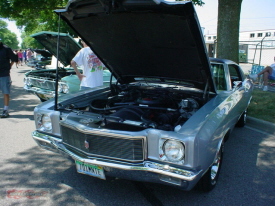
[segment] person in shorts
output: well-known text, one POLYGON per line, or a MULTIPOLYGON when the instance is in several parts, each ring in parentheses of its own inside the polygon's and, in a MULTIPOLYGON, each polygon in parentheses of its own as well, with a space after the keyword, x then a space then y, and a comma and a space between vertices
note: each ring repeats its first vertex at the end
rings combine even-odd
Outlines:
POLYGON ((18 61, 18 59, 17 55, 15 55, 11 48, 3 44, 2 40, 0 38, 0 91, 1 89, 3 96, 4 94, 4 108, 2 113, 1 118, 5 118, 9 117, 9 111, 8 113, 9 108, 10 94, 11 85, 10 70, 13 64, 18 61))
MULTIPOLYGON (((268 91, 268 80, 275 80, 275 63, 273 63, 269 66, 265 67, 261 72, 257 74, 252 74, 248 76, 253 79, 254 80, 255 80, 261 75, 263 75, 263 79, 264 83, 263 91, 268 91)), ((275 57, 274 58, 274 62, 275 62, 275 57)))

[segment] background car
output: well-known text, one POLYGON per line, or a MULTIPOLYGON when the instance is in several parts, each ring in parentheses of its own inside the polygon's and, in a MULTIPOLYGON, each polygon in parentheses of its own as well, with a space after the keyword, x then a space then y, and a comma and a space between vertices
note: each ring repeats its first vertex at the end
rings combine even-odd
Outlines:
POLYGON ((34 111, 34 116, 36 129, 32 134, 35 141, 43 148, 61 153, 75 161, 76 170, 80 173, 103 179, 109 176, 137 181, 152 182, 173 186, 185 190, 192 190, 196 185, 204 191, 211 191, 217 183, 223 159, 224 145, 236 125, 245 126, 247 108, 250 102, 253 85, 251 81, 245 77, 239 65, 232 61, 223 59, 208 58, 201 30, 194 7, 191 2, 143 1, 114 1, 112 5, 101 1, 83 0, 69 2, 65 10, 56 11, 79 35, 96 53, 117 80, 116 84, 110 83, 109 87, 103 86, 66 95, 60 96, 57 102, 50 100, 37 106, 34 111))
POLYGON ((41 49, 34 49, 33 51, 37 53, 39 55, 40 55, 39 59, 37 60, 39 60, 35 65, 35 69, 38 70, 42 69, 46 69, 47 64, 48 65, 51 65, 51 60, 53 55, 49 52, 47 50, 41 49))
MULTIPOLYGON (((80 81, 76 75, 74 69, 70 66, 70 62, 72 59, 81 48, 80 44, 77 43, 75 39, 68 34, 53 32, 44 31, 31 35, 34 38, 44 46, 48 51, 47 53, 51 53, 55 58, 53 58, 54 61, 58 57, 59 64, 58 68, 58 94, 66 94, 74 92, 80 90, 80 81), (59 54, 57 55, 57 47, 56 49, 59 34, 59 54)), ((45 63, 40 61, 36 60, 36 62, 32 62, 33 66, 36 66, 36 70, 32 70, 26 73, 25 72, 24 85, 24 89, 29 92, 33 92, 41 101, 45 101, 54 97, 55 96, 56 80, 57 75, 56 70, 56 65, 54 69, 47 69, 45 63)), ((104 85, 108 84, 111 74, 108 70, 104 70, 104 85)), ((46 53, 39 50, 34 50, 44 56, 46 53)), ((57 65, 56 63, 53 64, 57 65)))

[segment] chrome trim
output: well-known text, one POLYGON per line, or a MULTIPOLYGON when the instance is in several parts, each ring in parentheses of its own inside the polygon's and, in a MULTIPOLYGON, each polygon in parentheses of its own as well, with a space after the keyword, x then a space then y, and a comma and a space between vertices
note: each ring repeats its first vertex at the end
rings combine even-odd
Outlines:
POLYGON ((49 144, 59 152, 63 152, 65 154, 70 156, 75 160, 81 161, 81 162, 100 166, 107 167, 124 170, 135 170, 140 171, 151 172, 176 178, 187 181, 191 181, 195 179, 202 171, 202 170, 195 172, 182 169, 173 167, 160 163, 153 162, 149 161, 144 161, 140 166, 124 165, 120 163, 116 162, 117 163, 105 162, 101 160, 83 158, 77 155, 66 149, 66 147, 62 144, 62 140, 46 134, 42 133, 38 131, 34 131, 32 134, 33 139, 39 144, 40 141, 45 142, 49 144))
POLYGON ((99 155, 91 153, 86 152, 81 150, 78 148, 73 146, 66 143, 61 143, 65 145, 66 145, 71 148, 73 148, 73 149, 83 153, 84 154, 88 156, 94 156, 96 159, 96 157, 101 158, 109 158, 115 160, 123 161, 127 161, 133 163, 137 163, 143 161, 144 161, 144 150, 143 153, 143 158, 139 160, 133 160, 127 159, 129 160, 120 158, 104 155, 99 155))
POLYGON ((90 130, 89 129, 91 127, 87 127, 81 124, 76 123, 75 121, 65 120, 64 121, 60 121, 60 125, 66 127, 67 127, 80 132, 82 133, 94 135, 104 136, 116 138, 127 139, 131 138, 138 139, 144 139, 145 142, 146 140, 147 139, 143 136, 132 136, 120 134, 118 134, 112 133, 110 136, 110 133, 105 132, 101 130, 96 129, 90 130), (63 122, 66 121, 66 123, 63 122), (86 127, 87 129, 85 129, 86 127))
POLYGON ((25 84, 24 89, 27 90, 29 92, 33 92, 35 93, 42 94, 48 97, 53 98, 55 95, 54 91, 48 90, 44 90, 40 88, 36 87, 30 87, 26 85, 25 84))
MULTIPOLYGON (((30 92, 32 92, 44 95, 49 98, 53 98, 55 95, 55 80, 50 78, 44 77, 34 77, 30 75, 30 76, 24 78, 24 89, 30 92), (43 86, 39 87, 39 83, 42 84, 43 84, 43 86), (34 86, 33 83, 33 82, 35 82, 34 86), (47 85, 44 85, 45 83, 47 85)), ((61 88, 61 92, 58 92, 59 94, 64 92, 62 87, 59 88, 61 88)), ((67 83, 61 82, 59 82, 59 85, 65 84, 67 83)))
MULTIPOLYGON (((81 124, 76 124, 76 122, 71 122, 71 124, 67 124, 69 123, 69 120, 66 120, 66 123, 60 121, 60 126, 63 126, 79 132, 84 134, 91 135, 106 137, 124 139, 137 139, 137 140, 141 139, 143 143, 143 159, 141 160, 127 160, 133 163, 136 162, 144 161, 144 159, 147 155, 147 138, 146 140, 145 136, 131 136, 119 134, 112 133, 110 136, 110 133, 102 132, 102 130, 89 130, 89 127, 87 127, 81 124)), ((97 154, 90 153, 83 151, 78 148, 64 142, 63 144, 75 149, 76 150, 80 151, 88 156, 92 155, 96 157, 108 157, 112 159, 117 160, 128 161, 124 159, 112 157, 111 156, 95 155, 97 154)))

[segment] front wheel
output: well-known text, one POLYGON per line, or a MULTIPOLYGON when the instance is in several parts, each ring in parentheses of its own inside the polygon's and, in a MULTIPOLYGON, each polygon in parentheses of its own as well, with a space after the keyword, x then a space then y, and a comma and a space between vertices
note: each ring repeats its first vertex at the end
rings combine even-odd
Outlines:
POLYGON ((236 124, 237 127, 244 127, 246 123, 247 115, 247 111, 245 110, 242 114, 240 118, 236 124))
POLYGON ((215 160, 212 165, 207 171, 198 183, 199 189, 205 192, 209 192, 210 191, 216 186, 222 163, 224 146, 224 142, 222 142, 218 152, 217 152, 215 160))

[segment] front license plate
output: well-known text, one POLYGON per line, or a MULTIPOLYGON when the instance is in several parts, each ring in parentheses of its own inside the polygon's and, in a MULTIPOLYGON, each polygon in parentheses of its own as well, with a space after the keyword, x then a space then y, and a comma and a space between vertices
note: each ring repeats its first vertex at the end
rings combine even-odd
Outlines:
POLYGON ((75 161, 76 165, 77 172, 80 173, 96 177, 102 179, 106 179, 105 176, 103 168, 101 166, 93 165, 85 163, 79 161, 75 161))

